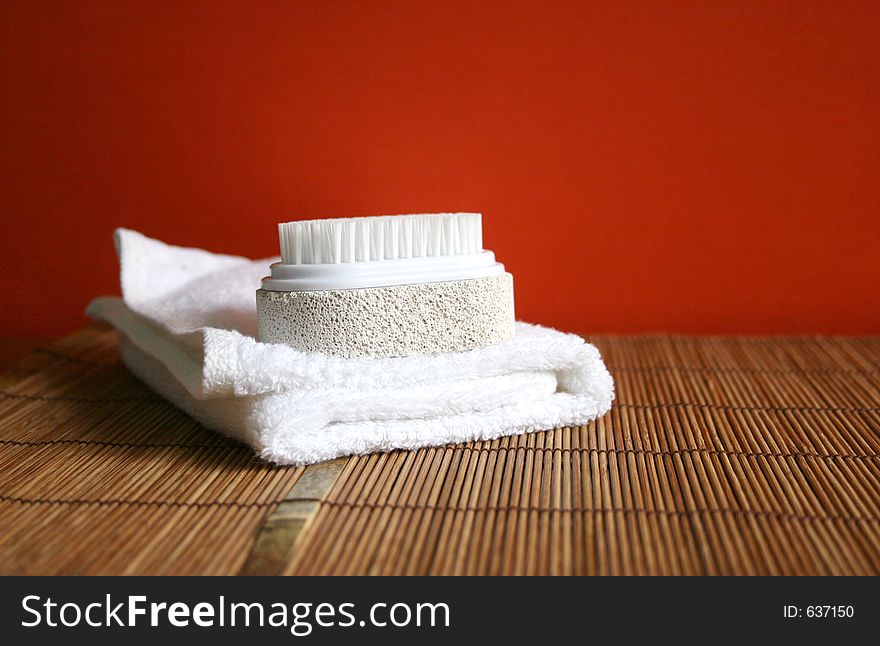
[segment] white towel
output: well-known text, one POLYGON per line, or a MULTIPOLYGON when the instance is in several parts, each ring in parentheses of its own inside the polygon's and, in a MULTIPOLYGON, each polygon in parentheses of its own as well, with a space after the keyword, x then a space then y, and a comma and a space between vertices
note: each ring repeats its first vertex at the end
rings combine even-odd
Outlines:
POLYGON ((339 358, 256 341, 255 291, 275 258, 257 261, 169 245, 122 228, 114 234, 120 260, 123 298, 103 297, 92 301, 86 313, 115 326, 121 332, 120 353, 128 368, 159 393, 205 425, 253 446, 260 456, 275 463, 303 465, 347 455, 488 439, 519 433, 584 424, 607 412, 613 399, 613 382, 596 349, 579 337, 534 325, 517 323, 515 337, 499 344, 461 353, 397 358, 339 358))

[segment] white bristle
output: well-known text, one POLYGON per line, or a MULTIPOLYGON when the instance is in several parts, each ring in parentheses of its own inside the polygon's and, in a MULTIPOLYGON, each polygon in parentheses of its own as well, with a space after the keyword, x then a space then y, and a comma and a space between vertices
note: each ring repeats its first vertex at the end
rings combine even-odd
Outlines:
POLYGON ((482 251, 482 236, 481 215, 473 213, 384 216, 300 221, 279 224, 280 247, 283 264, 320 264, 362 262, 437 256, 452 256, 478 253, 482 251))

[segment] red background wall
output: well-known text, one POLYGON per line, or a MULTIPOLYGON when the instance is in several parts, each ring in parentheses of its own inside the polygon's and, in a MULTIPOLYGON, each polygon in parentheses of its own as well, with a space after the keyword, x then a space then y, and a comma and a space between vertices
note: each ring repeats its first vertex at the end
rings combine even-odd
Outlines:
POLYGON ((580 331, 781 332, 880 333, 880 114, 880 2, 639 2, 579 3, 518 2, 42 3, 30 1, 0 4, 2 171, 2 334, 59 334, 85 322, 81 311, 91 296, 118 290, 111 231, 120 224, 172 242, 255 257, 276 253, 276 222, 299 217, 456 210, 483 211, 487 244, 515 274, 520 318, 580 331))

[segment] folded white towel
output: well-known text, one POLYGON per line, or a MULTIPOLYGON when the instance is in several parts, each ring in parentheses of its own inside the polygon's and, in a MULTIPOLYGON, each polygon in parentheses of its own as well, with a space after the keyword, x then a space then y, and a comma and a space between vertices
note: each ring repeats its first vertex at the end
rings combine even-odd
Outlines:
POLYGON ((122 228, 114 236, 120 260, 123 299, 105 296, 92 301, 87 311, 91 317, 109 322, 121 332, 120 353, 127 366, 147 384, 207 426, 253 446, 262 458, 284 464, 308 464, 347 455, 495 438, 506 435, 587 423, 609 410, 613 397, 613 382, 596 349, 579 337, 538 326, 517 322, 515 337, 499 344, 462 353, 398 358, 338 358, 256 341, 255 293, 273 258, 259 261, 169 245, 122 228))

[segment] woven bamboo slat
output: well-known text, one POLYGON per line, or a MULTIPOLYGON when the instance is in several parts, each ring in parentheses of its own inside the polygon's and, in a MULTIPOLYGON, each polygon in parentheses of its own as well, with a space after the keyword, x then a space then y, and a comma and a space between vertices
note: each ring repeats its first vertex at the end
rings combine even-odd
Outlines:
POLYGON ((276 467, 258 461, 247 448, 206 430, 152 393, 119 364, 113 331, 93 326, 40 350, 0 376, 0 572, 39 574, 237 574, 880 574, 880 338, 746 338, 651 336, 594 338, 616 379, 618 397, 611 412, 593 424, 483 442, 349 458, 306 468, 276 467))

